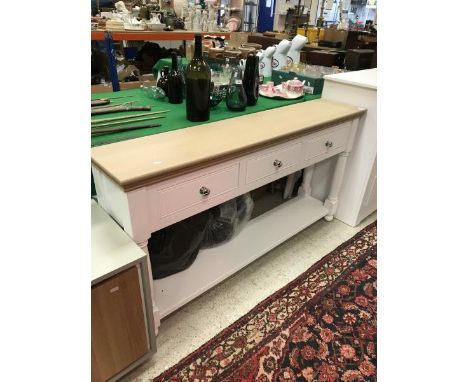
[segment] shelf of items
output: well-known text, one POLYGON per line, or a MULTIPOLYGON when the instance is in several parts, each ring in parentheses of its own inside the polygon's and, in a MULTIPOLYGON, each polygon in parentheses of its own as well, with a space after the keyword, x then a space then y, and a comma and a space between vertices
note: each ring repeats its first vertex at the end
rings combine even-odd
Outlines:
MULTIPOLYGON (((179 31, 159 31, 161 32, 153 31, 109 31, 113 40, 117 41, 182 41, 193 40, 196 32, 183 30, 179 31)), ((91 31, 91 40, 103 40, 105 36, 105 31, 101 30, 91 31)), ((198 32, 205 36, 209 35, 212 36, 222 36, 229 40, 231 34, 228 32, 198 32)))
POLYGON ((230 37, 230 32, 198 32, 181 30, 179 31, 162 31, 158 32, 154 31, 116 31, 94 30, 91 33, 91 40, 96 41, 105 41, 107 54, 109 75, 111 79, 112 87, 114 92, 120 90, 113 46, 113 41, 183 41, 185 51, 185 44, 187 40, 193 40, 196 33, 201 33, 202 37, 207 36, 223 36, 228 41, 230 37))

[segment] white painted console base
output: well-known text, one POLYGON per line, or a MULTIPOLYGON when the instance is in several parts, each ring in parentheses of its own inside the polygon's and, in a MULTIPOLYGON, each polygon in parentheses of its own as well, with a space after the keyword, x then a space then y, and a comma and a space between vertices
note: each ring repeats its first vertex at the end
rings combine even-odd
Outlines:
POLYGON ((328 220, 332 219, 338 204, 338 196, 345 171, 348 154, 352 147, 360 117, 354 117, 345 122, 334 124, 309 134, 268 146, 238 157, 188 173, 128 191, 124 190, 96 166, 92 166, 99 203, 123 228, 147 254, 147 241, 153 232, 297 171, 304 169, 303 184, 297 197, 248 222, 244 228, 235 238, 223 245, 211 249, 201 250, 193 265, 185 271, 152 282, 153 309, 156 332, 161 319, 236 272, 311 224, 324 217, 328 220), (339 154, 329 196, 324 203, 311 197, 311 182, 315 163, 339 154), (211 189, 209 195, 200 195, 199 191, 202 186, 211 189))

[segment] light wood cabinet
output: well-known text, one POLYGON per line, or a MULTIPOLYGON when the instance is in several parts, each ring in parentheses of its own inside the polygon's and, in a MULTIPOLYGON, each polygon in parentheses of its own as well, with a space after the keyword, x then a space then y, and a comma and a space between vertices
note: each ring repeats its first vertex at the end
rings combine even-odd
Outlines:
POLYGON ((107 380, 143 356, 149 349, 142 297, 140 289, 140 279, 137 267, 134 266, 92 287, 91 291, 92 311, 92 382, 98 382, 107 380))
POLYGON ((91 343, 92 377, 92 382, 105 381, 114 382, 149 358, 156 348, 153 312, 151 308, 151 286, 146 255, 93 199, 91 205, 91 311, 91 319, 92 339, 91 343))

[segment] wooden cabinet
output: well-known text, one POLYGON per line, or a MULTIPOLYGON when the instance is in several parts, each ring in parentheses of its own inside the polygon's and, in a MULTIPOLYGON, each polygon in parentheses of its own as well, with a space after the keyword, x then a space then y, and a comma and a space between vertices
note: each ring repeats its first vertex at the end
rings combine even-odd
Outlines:
POLYGON ((156 346, 155 340, 154 319, 151 307, 151 286, 148 276, 148 269, 146 255, 93 199, 91 205, 91 285, 92 373, 92 382, 117 380, 150 357, 156 346))
POLYGON ((92 287, 91 291, 92 313, 92 381, 97 382, 106 381, 146 354, 150 348, 147 333, 144 310, 140 285, 140 278, 137 267, 134 266, 92 287))

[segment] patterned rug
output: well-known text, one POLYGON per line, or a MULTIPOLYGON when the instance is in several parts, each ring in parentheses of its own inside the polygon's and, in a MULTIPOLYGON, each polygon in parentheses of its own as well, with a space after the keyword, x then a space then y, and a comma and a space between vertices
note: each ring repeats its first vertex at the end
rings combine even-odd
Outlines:
POLYGON ((376 381, 377 267, 376 261, 377 241, 377 224, 375 221, 322 259, 293 281, 259 304, 248 313, 170 369, 155 378, 154 382, 175 381, 208 382, 214 381, 251 382, 288 381, 329 382, 376 381))

